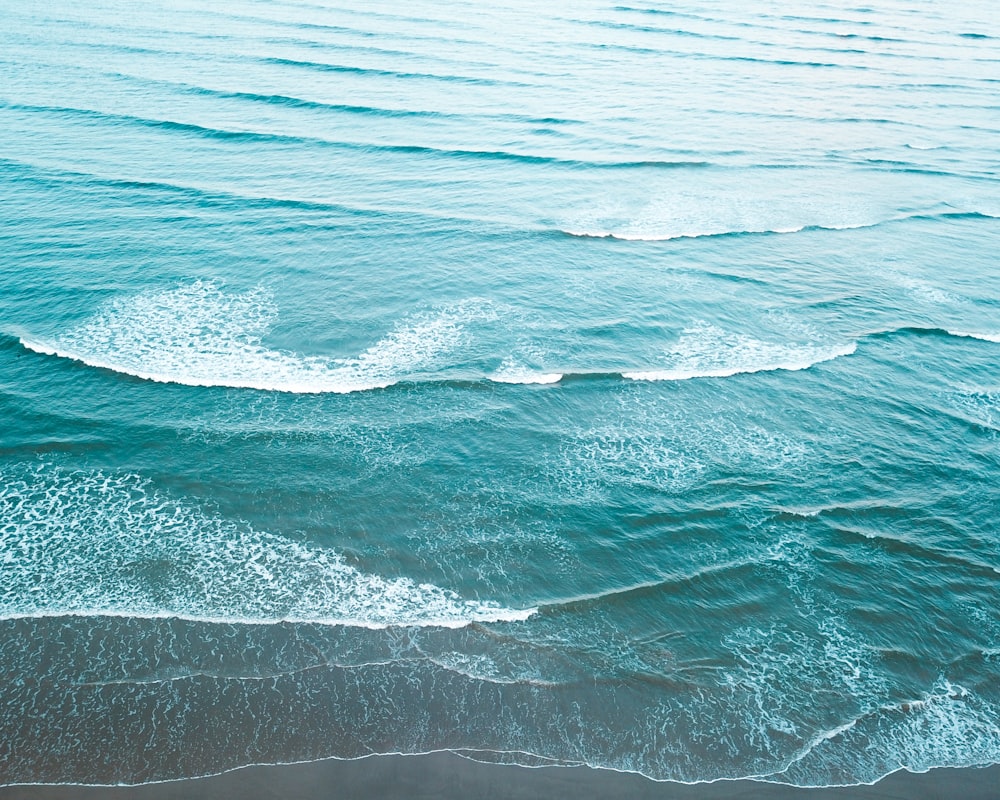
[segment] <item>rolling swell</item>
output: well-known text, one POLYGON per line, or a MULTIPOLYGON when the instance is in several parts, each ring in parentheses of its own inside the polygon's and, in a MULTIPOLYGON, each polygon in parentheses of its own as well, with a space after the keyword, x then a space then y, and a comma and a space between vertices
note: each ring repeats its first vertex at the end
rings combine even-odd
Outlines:
MULTIPOLYGON (((520 123, 542 125, 555 125, 582 124, 582 120, 564 117, 537 117, 528 115, 500 112, 484 114, 462 114, 443 111, 403 108, 389 108, 381 106, 348 104, 311 100, 299 96, 216 89, 206 86, 145 78, 140 81, 143 86, 155 85, 194 96, 216 99, 232 99, 272 106, 321 111, 340 112, 390 118, 408 118, 442 120, 462 120, 479 117, 520 123)), ((114 72, 113 77, 132 80, 133 76, 114 72)))
MULTIPOLYGON (((6 104, 7 109, 89 119, 114 124, 128 124, 159 130, 178 132, 203 138, 225 141, 318 146, 347 151, 427 156, 448 159, 537 164, 590 169, 669 169, 710 167, 710 162, 655 160, 593 161, 499 150, 448 149, 422 145, 400 145, 342 141, 323 138, 244 130, 235 130, 204 126, 193 123, 165 120, 65 106, 50 106, 19 104, 6 104)), ((383 116, 396 116, 393 110, 349 106, 331 107, 383 116)), ((402 111, 399 116, 422 115, 425 113, 402 111)), ((293 98, 287 98, 290 104, 297 101, 293 98)), ((286 98, 282 97, 274 102, 283 102, 286 98)))
POLYGON ((268 212, 291 210, 327 215, 333 213, 367 222, 382 222, 392 219, 414 226, 418 224, 440 224, 442 220, 457 224, 467 224, 469 220, 446 215, 429 209, 424 211, 342 204, 328 201, 269 195, 255 195, 247 192, 227 191, 218 187, 211 188, 172 182, 108 177, 87 172, 38 167, 27 162, 0 158, 0 166, 17 174, 18 179, 43 185, 48 184, 69 185, 86 193, 100 188, 110 194, 121 192, 143 192, 156 193, 156 204, 168 203, 178 206, 210 207, 268 212))
POLYGON ((323 62, 308 61, 284 58, 266 58, 265 62, 280 66, 287 66, 306 69, 311 71, 350 74, 387 78, 410 79, 420 79, 481 86, 518 86, 525 87, 531 85, 488 78, 453 75, 445 75, 429 73, 405 72, 391 70, 377 69, 323 62))

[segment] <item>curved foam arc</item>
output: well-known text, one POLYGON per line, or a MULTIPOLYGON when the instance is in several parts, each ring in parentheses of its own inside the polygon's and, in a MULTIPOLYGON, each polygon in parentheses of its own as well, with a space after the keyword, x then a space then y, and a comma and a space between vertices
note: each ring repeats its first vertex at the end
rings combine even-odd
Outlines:
POLYGON ((138 476, 72 472, 44 468, 0 473, 0 563, 4 563, 4 580, 0 592, 0 618, 64 615, 107 615, 138 617, 177 617, 199 621, 256 623, 290 621, 378 628, 393 626, 428 626, 461 627, 476 622, 519 621, 531 616, 536 609, 507 609, 495 603, 467 600, 447 589, 402 578, 386 578, 358 570, 333 551, 256 530, 247 525, 215 517, 159 493, 138 476))
POLYGON ((654 381, 728 377, 739 374, 781 370, 794 371, 808 369, 816 364, 856 353, 856 341, 834 346, 815 344, 801 345, 763 341, 746 336, 727 332, 713 325, 701 323, 683 331, 681 338, 674 350, 670 351, 672 366, 651 370, 621 373, 623 377, 631 380, 654 381))
POLYGON ((218 386, 298 393, 343 393, 388 387, 412 373, 432 367, 439 356, 459 345, 465 321, 477 313, 476 309, 461 304, 432 317, 417 318, 389 333, 363 353, 353 359, 330 359, 270 349, 260 343, 277 314, 268 294, 260 289, 241 294, 225 294, 214 284, 200 281, 177 289, 147 293, 112 301, 87 322, 50 342, 21 336, 22 346, 41 354, 58 356, 152 381, 198 386, 218 386))

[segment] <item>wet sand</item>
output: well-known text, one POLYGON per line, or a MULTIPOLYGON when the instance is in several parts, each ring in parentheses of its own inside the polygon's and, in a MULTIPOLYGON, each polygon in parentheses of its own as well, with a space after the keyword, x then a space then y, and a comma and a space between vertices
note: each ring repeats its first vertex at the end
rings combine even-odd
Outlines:
POLYGON ((437 798, 444 800, 527 800, 531 798, 586 800, 625 798, 632 800, 909 800, 994 800, 1000 796, 1000 766, 978 769, 940 769, 921 774, 898 772, 871 786, 824 789, 807 789, 748 781, 727 781, 692 786, 654 782, 638 776, 582 767, 549 767, 534 769, 476 763, 448 752, 416 756, 378 756, 352 761, 330 760, 305 764, 249 767, 212 777, 132 787, 23 786, 0 788, 0 800, 182 800, 257 800, 307 800, 365 798, 384 800, 415 800, 437 798))

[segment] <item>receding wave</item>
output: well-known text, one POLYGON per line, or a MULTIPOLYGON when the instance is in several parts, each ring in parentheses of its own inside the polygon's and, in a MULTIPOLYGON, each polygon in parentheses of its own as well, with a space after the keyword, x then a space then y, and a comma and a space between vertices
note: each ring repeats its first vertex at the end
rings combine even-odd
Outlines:
POLYGON ((794 344, 764 341, 745 335, 731 333, 708 323, 700 323, 684 330, 677 344, 668 354, 670 365, 659 369, 623 373, 623 377, 633 380, 654 381, 728 377, 738 374, 780 370, 795 371, 806 369, 816 364, 854 353, 858 344, 854 341, 840 344, 794 344))
POLYGON ((975 692, 940 676, 929 691, 914 699, 882 705, 814 736, 786 768, 764 779, 806 787, 821 787, 844 784, 845 764, 858 778, 856 782, 873 782, 901 768, 919 773, 940 766, 979 766, 995 763, 998 758, 994 707, 975 692))
POLYGON ((460 627, 471 623, 522 620, 534 613, 534 609, 510 609, 491 602, 469 601, 446 589, 401 578, 386 578, 359 571, 334 551, 291 540, 209 514, 190 503, 166 496, 135 475, 66 471, 44 465, 30 469, 9 468, 0 473, 0 559, 4 564, 4 580, 0 592, 0 618, 78 615, 145 617, 174 617, 207 622, 262 622, 291 621, 378 628, 393 626, 427 626, 460 627))
POLYGON ((277 314, 268 292, 258 289, 241 294, 226 293, 215 284, 200 281, 188 286, 113 300, 87 322, 51 340, 21 337, 22 345, 35 352, 62 357, 152 381, 197 386, 213 386, 299 393, 345 393, 388 387, 414 373, 438 367, 440 358, 460 343, 466 321, 480 313, 475 305, 458 305, 435 315, 414 318, 393 330, 354 359, 322 358, 266 348, 261 342, 277 314))

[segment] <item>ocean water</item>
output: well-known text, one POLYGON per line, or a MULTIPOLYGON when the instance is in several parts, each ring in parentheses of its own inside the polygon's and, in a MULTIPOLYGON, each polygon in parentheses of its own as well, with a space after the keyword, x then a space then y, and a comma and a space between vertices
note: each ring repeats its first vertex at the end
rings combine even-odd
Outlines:
POLYGON ((247 764, 451 750, 475 759, 525 765, 582 764, 684 783, 746 777, 804 786, 870 783, 891 772, 1000 762, 1000 68, 1000 26, 992 3, 681 0, 677 2, 372 2, 252 0, 0 4, 0 783, 139 783, 215 773, 247 764))

